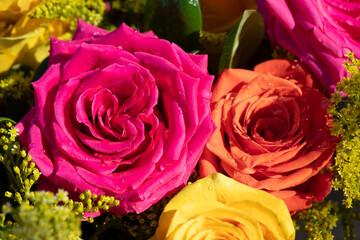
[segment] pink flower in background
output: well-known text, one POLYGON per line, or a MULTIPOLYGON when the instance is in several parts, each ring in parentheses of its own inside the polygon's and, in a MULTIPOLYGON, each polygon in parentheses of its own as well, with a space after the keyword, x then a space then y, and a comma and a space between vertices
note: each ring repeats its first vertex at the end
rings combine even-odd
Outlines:
POLYGON ((210 112, 211 85, 214 78, 207 73, 207 57, 185 53, 180 47, 165 40, 159 39, 151 32, 142 34, 124 24, 111 33, 80 21, 73 41, 63 41, 52 38, 48 69, 39 80, 33 83, 36 104, 17 126, 20 130, 20 139, 43 174, 40 185, 49 187, 62 188, 72 192, 82 192, 89 188, 93 193, 111 195, 120 200, 120 206, 114 210, 119 214, 130 212, 142 212, 162 198, 184 186, 194 169, 202 150, 214 129, 210 112))
POLYGON ((334 92, 336 83, 342 79, 346 72, 342 65, 346 58, 345 55, 349 50, 355 53, 355 56, 360 57, 360 33, 358 30, 360 27, 360 1, 330 0, 321 0, 317 1, 313 0, 306 1, 300 0, 257 0, 258 8, 264 17, 268 33, 272 42, 281 46, 296 55, 301 61, 307 65, 320 81, 327 92, 334 92))

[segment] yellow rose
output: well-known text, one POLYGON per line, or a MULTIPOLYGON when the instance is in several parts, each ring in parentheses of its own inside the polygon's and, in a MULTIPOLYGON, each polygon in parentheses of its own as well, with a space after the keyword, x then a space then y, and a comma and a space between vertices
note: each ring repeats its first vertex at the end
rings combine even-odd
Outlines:
POLYGON ((295 239, 295 231, 291 217, 283 200, 277 198, 261 190, 253 189, 219 173, 216 173, 187 186, 170 200, 159 219, 159 225, 156 231, 155 240, 202 239, 248 239, 252 240, 263 239, 285 240, 295 239))
POLYGON ((202 29, 209 32, 225 32, 230 30, 239 21, 241 16, 246 9, 257 9, 256 0, 199 0, 201 8, 202 14, 202 20, 203 24, 202 29))
POLYGON ((36 68, 42 60, 48 56, 49 44, 49 40, 50 36, 59 37, 68 31, 68 25, 58 20, 36 19, 30 19, 28 15, 33 12, 34 8, 43 1, 39 0, 2 0, 0 4, 0 76, 7 71, 15 64, 21 63, 30 67, 36 68))

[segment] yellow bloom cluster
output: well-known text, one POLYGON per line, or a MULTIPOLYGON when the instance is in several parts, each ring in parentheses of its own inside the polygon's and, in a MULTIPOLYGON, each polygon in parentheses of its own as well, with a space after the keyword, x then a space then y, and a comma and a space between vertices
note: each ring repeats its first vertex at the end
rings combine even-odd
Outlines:
POLYGON ((0 75, 2 77, 14 64, 23 64, 35 69, 42 60, 48 56, 49 42, 49 36, 59 37, 68 31, 68 23, 64 23, 57 19, 52 20, 44 19, 32 19, 27 16, 34 11, 34 8, 40 4, 43 0, 9 0, 0 2, 0 75))

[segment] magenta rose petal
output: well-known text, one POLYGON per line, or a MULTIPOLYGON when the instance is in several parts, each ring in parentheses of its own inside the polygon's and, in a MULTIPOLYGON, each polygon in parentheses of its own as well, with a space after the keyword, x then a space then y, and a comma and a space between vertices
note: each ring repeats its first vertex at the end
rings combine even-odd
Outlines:
POLYGON ((59 181, 63 181, 67 179, 68 185, 69 183, 72 187, 71 191, 76 191, 76 188, 86 189, 90 189, 92 192, 97 193, 104 194, 104 191, 100 190, 97 188, 88 183, 78 174, 77 169, 78 167, 72 163, 72 161, 61 153, 61 152, 54 150, 56 151, 52 151, 52 154, 54 158, 55 169, 56 169, 53 174, 53 176, 57 176, 53 179, 58 179, 59 181), (68 180, 71 179, 71 181, 68 180))
POLYGON ((203 69, 207 71, 207 67, 208 59, 207 55, 190 54, 187 55, 192 59, 193 63, 194 63, 200 68, 198 69, 203 69))
POLYGON ((273 44, 277 44, 281 46, 292 53, 312 71, 324 87, 326 92, 330 93, 335 91, 336 83, 346 76, 346 72, 342 65, 346 59, 346 55, 349 50, 356 54, 360 52, 359 35, 357 29, 360 24, 359 18, 360 14, 359 8, 360 4, 358 1, 331 1, 325 0, 317 1, 313 1, 263 0, 257 0, 258 7, 264 18, 268 34, 273 44), (286 14, 283 13, 286 8, 286 14))
POLYGON ((111 46, 100 46, 92 44, 87 44, 83 43, 76 51, 72 57, 67 62, 63 64, 62 69, 63 74, 61 79, 68 79, 72 77, 90 70, 93 70, 99 67, 102 62, 108 59, 112 59, 124 56, 126 53, 118 48, 111 46))
POLYGON ((100 175, 95 172, 87 170, 84 168, 78 168, 78 173, 85 179, 90 183, 94 181, 98 182, 100 187, 106 189, 106 191, 113 191, 117 188, 122 189, 127 189, 129 188, 134 189, 138 188, 149 175, 151 173, 155 170, 155 166, 158 161, 162 157, 164 144, 164 137, 163 139, 164 132, 160 131, 153 143, 149 147, 148 149, 143 155, 132 168, 124 171, 119 172, 115 172, 109 175, 100 175))
POLYGON ((165 152, 164 156, 166 157, 165 161, 171 161, 175 159, 178 159, 184 143, 186 134, 185 133, 186 131, 185 126, 182 109, 178 104, 172 97, 169 93, 164 93, 163 95, 164 109, 167 114, 168 120, 168 138, 167 143, 165 146, 165 152))
MULTIPOLYGON (((44 176, 48 176, 53 173, 54 169, 54 164, 47 154, 47 151, 49 148, 47 141, 45 140, 40 128, 36 125, 35 124, 31 124, 26 126, 31 134, 31 137, 26 141, 29 141, 28 154, 37 159, 37 166, 44 176)), ((20 133, 19 138, 22 139, 22 135, 20 133)))
POLYGON ((117 153, 118 157, 125 156, 138 148, 140 144, 145 138, 143 133, 144 131, 144 126, 141 121, 134 119, 133 122, 131 120, 127 120, 126 129, 123 131, 129 131, 131 137, 125 140, 121 141, 111 141, 107 139, 101 140, 95 139, 84 134, 77 130, 76 133, 82 143, 92 149, 102 154, 113 154, 117 153))
POLYGON ((43 133, 47 139, 53 139, 53 134, 50 128, 49 124, 52 120, 52 115, 47 113, 53 112, 52 103, 54 99, 54 95, 55 95, 58 88, 59 80, 60 68, 59 64, 55 64, 57 65, 52 65, 40 79, 32 84, 34 88, 34 92, 36 100, 35 106, 36 112, 36 116, 39 126, 47 130, 43 133), (50 97, 51 101, 47 101, 50 97))
POLYGON ((97 34, 95 35, 101 36, 105 35, 109 33, 109 31, 102 29, 87 23, 80 18, 78 20, 78 25, 73 37, 73 40, 77 40, 86 39, 92 37, 95 32, 97 34))
POLYGON ((68 60, 72 55, 78 48, 82 43, 83 42, 77 41, 71 41, 71 42, 63 40, 58 39, 51 37, 50 40, 50 49, 49 66, 68 60))

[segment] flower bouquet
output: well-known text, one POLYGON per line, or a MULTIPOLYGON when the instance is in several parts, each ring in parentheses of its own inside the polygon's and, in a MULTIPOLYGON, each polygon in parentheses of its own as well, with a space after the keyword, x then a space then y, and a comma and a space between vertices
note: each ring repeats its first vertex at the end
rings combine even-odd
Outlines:
POLYGON ((252 239, 353 239, 360 234, 356 226, 359 220, 360 180, 360 72, 359 3, 348 1, 243 0, 239 1, 195 0, 84 0, 10 0, 0 3, 0 102, 1 106, 0 125, 0 191, 0 239, 252 239))

